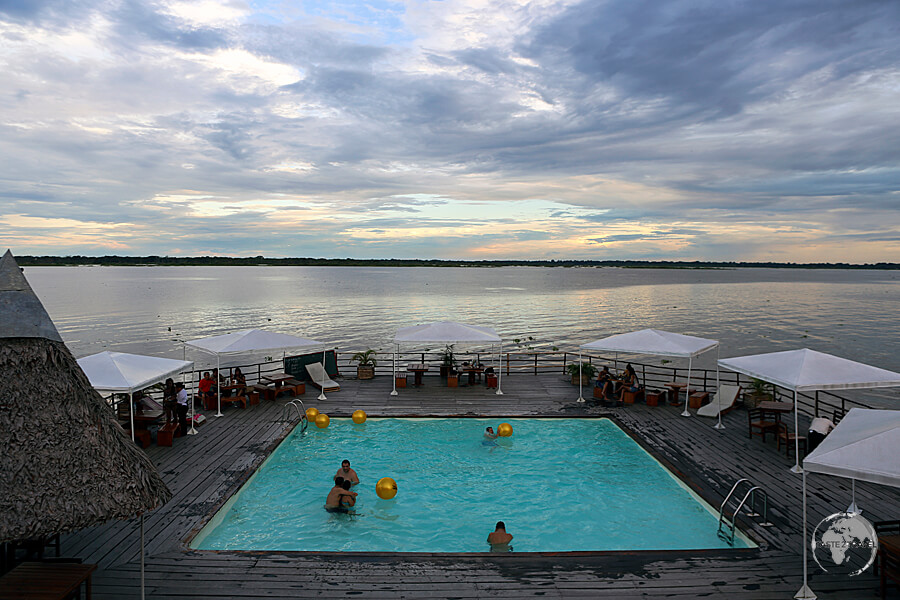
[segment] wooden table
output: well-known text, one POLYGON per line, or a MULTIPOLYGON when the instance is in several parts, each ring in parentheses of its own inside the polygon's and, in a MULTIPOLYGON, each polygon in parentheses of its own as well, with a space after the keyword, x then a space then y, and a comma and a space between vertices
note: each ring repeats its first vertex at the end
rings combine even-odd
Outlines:
POLYGON ((780 423, 780 414, 789 413, 793 410, 793 404, 791 403, 772 401, 764 401, 759 403, 758 408, 764 412, 763 417, 765 417, 765 413, 773 413, 776 422, 780 423))
POLYGON ((412 364, 407 366, 407 371, 414 372, 414 386, 421 386, 422 384, 423 373, 429 370, 428 366, 424 364, 412 364))
POLYGON ((261 376, 260 379, 266 382, 274 384, 276 387, 280 387, 283 383, 289 380, 294 379, 294 376, 286 373, 273 373, 275 374, 265 375, 261 376))
POLYGON ((688 388, 689 384, 685 382, 668 382, 663 385, 669 388, 669 400, 670 404, 680 405, 679 396, 681 391, 688 388))
POLYGON ((477 374, 479 381, 484 370, 484 367, 464 366, 462 369, 462 371, 468 374, 468 385, 474 385, 476 381, 476 376, 477 374))
POLYGON ((85 582, 85 599, 91 600, 91 575, 97 568, 97 564, 64 563, 54 562, 23 562, 0 579, 0 598, 14 598, 23 600, 34 599, 50 600, 57 599, 62 600, 80 588, 81 584, 85 582))

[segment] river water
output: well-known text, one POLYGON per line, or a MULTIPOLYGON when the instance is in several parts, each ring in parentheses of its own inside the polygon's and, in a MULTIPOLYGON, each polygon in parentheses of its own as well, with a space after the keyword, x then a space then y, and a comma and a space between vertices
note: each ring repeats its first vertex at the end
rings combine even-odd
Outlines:
MULTIPOLYGON (((577 351, 577 346, 612 334, 650 327, 721 340, 721 357, 807 347, 900 372, 898 301, 900 297, 900 271, 772 269, 653 269, 521 267, 479 268, 279 267, 178 267, 26 267, 25 274, 76 358, 108 349, 181 358, 184 350, 178 340, 187 340, 249 328, 266 328, 331 343, 343 350, 388 349, 398 327, 434 321, 450 320, 495 327, 509 348, 517 345, 510 340, 533 338, 532 348, 577 351)), ((700 363, 712 363, 715 357, 704 357, 700 363)))

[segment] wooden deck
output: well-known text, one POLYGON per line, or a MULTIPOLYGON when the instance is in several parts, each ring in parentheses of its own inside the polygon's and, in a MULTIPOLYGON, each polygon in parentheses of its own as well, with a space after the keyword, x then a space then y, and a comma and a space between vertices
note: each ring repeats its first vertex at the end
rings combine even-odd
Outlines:
MULTIPOLYGON (((683 552, 618 552, 583 555, 509 554, 417 555, 189 551, 184 541, 200 527, 274 447, 287 430, 280 420, 285 398, 244 409, 231 407, 222 418, 210 417, 196 436, 177 438, 172 448, 151 446, 147 451, 175 495, 167 505, 145 516, 147 598, 547 598, 644 597, 792 598, 802 583, 800 477, 788 471, 794 461, 777 452, 774 443, 747 439, 746 411, 736 409, 724 417, 725 431, 715 431, 712 419, 680 417, 681 407, 635 405, 612 409, 576 403, 577 389, 559 375, 515 375, 502 378, 504 396, 482 387, 442 388, 437 377, 426 377, 423 388, 408 388, 391 397, 389 376, 368 381, 341 379, 342 389, 320 402, 310 387, 303 399, 332 416, 348 416, 359 407, 373 417, 406 415, 571 416, 610 414, 629 430, 671 468, 685 477, 701 495, 717 507, 736 479, 748 476, 768 492, 773 527, 765 528, 749 521, 743 528, 762 542, 760 549, 683 552)), ((63 537, 63 554, 101 565, 93 577, 95 598, 139 598, 139 519, 126 522, 114 522, 63 537)), ((809 559, 810 587, 822 598, 853 599, 878 597, 878 580, 869 573, 853 578, 826 575, 809 559)), ((810 474, 809 521, 811 528, 825 516, 844 509, 850 502, 849 481, 810 474)), ((870 520, 896 519, 900 513, 900 498, 892 488, 859 483, 856 490, 857 502, 870 520)), ((572 513, 573 523, 590 515, 572 513)))

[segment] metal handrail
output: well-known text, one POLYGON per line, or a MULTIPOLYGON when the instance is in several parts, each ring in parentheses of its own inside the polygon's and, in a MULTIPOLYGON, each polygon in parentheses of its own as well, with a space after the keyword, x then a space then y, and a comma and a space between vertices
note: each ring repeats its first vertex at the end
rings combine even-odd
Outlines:
POLYGON ((757 511, 758 500, 762 500, 762 521, 758 524, 763 527, 768 527, 772 525, 768 520, 767 512, 768 508, 768 500, 767 493, 761 488, 752 484, 748 478, 740 478, 733 486, 720 507, 717 535, 733 546, 737 516, 745 505, 750 506, 746 514, 750 517, 759 517, 761 513, 757 511), (725 515, 727 504, 739 487, 744 481, 750 486, 744 494, 729 519, 725 515), (723 523, 729 531, 723 531, 723 523))
POLYGON ((294 407, 302 425, 301 432, 305 431, 309 423, 303 403, 301 399, 295 398, 286 403, 283 408, 281 418, 279 422, 286 423, 290 423, 294 420, 289 417, 290 407, 294 407))

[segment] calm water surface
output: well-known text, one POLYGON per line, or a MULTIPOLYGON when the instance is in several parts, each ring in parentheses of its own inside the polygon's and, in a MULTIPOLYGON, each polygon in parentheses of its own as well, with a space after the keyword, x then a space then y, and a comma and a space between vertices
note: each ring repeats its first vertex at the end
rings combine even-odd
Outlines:
MULTIPOLYGON (((533 336, 541 348, 577 351, 578 345, 609 335, 650 327, 721 340, 721 357, 808 347, 900 372, 898 301, 900 297, 900 273, 893 271, 758 269, 708 270, 520 267, 482 268, 268 267, 35 267, 25 268, 26 275, 76 357, 109 350, 182 357, 181 341, 248 328, 268 328, 328 342, 344 350, 387 349, 398 327, 440 320, 453 320, 495 327, 504 340, 533 336)), ((716 357, 711 354, 700 361, 701 366, 711 365, 716 357)))

